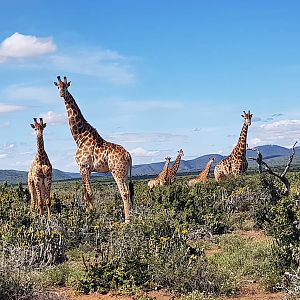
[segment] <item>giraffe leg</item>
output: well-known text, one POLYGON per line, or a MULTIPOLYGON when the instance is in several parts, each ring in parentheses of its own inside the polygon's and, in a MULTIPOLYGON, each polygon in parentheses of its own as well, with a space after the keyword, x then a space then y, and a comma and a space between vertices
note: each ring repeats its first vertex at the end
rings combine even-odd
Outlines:
POLYGON ((93 199, 93 193, 90 181, 90 176, 91 172, 85 168, 80 168, 80 174, 81 174, 84 186, 84 198, 90 209, 92 209, 94 208, 93 199))
POLYGON ((34 181, 31 179, 29 179, 28 182, 28 186, 31 197, 31 210, 34 211, 36 207, 36 204, 37 196, 34 184, 34 181))
POLYGON ((50 220, 51 216, 51 200, 50 196, 51 186, 52 182, 51 177, 47 177, 49 178, 45 178, 45 183, 44 181, 45 187, 45 200, 47 208, 48 216, 48 220, 50 220))
POLYGON ((38 204, 38 208, 40 216, 44 215, 43 214, 44 209, 43 196, 42 183, 40 178, 38 178, 34 183, 36 192, 37 194, 38 204))
POLYGON ((130 221, 130 214, 129 193, 129 189, 126 180, 115 177, 114 173, 112 171, 112 174, 116 182, 120 193, 123 201, 124 207, 125 223, 129 223, 130 221))

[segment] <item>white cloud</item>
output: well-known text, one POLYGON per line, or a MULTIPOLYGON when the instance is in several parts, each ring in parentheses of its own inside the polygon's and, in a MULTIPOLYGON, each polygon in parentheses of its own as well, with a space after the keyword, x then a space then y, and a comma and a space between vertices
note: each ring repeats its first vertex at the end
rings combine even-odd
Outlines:
POLYGON ((161 151, 153 150, 155 151, 150 151, 146 150, 141 147, 138 147, 129 151, 132 155, 134 157, 152 157, 157 156, 160 152, 161 151))
MULTIPOLYGON (((60 53, 49 55, 44 59, 37 62, 31 61, 26 66, 36 69, 50 70, 56 74, 62 73, 65 74, 73 73, 95 77, 106 82, 118 85, 125 85, 132 84, 135 80, 134 68, 132 62, 137 58, 126 57, 113 50, 93 47, 78 50, 64 49, 64 53, 60 53)), ((0 43, 0 63, 12 60, 22 61, 27 58, 40 56, 50 54, 56 51, 57 47, 51 37, 38 37, 31 35, 24 35, 19 33, 15 33, 0 43)))
POLYGON ((4 153, 2 154, 0 154, 0 159, 6 158, 8 155, 9 154, 4 153))
POLYGON ((0 45, 0 64, 10 59, 21 59, 29 57, 34 57, 43 55, 54 52, 57 48, 53 41, 51 37, 41 38, 35 36, 29 35, 24 35, 17 32, 11 36, 2 41, 0 45))
POLYGON ((122 85, 132 84, 135 80, 135 76, 133 72, 133 68, 130 63, 130 59, 125 57, 114 51, 107 49, 87 49, 82 51, 65 55, 54 55, 50 57, 51 67, 54 70, 59 73, 74 73, 84 75, 92 76, 113 84, 122 85))
POLYGON ((52 111, 48 111, 48 112, 39 114, 42 119, 43 117, 44 122, 50 124, 57 124, 66 123, 67 121, 67 114, 65 113, 57 113, 52 111))
POLYGON ((259 126, 253 128, 252 133, 253 137, 249 142, 250 148, 258 145, 269 144, 278 144, 283 146, 290 147, 296 140, 300 140, 300 120, 293 120, 285 119, 287 120, 282 120, 274 122, 267 124, 263 124, 259 126))
POLYGON ((4 113, 11 112, 19 111, 25 109, 25 108, 26 107, 17 105, 2 103, 0 103, 0 113, 4 113))

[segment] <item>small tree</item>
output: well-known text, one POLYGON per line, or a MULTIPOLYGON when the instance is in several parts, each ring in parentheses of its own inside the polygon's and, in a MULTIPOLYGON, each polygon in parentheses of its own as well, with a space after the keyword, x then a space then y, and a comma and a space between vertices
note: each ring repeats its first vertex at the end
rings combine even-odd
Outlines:
POLYGON ((292 149, 292 153, 290 156, 286 166, 284 170, 281 174, 278 174, 272 170, 270 166, 265 162, 263 161, 263 157, 259 150, 256 148, 250 149, 248 150, 253 150, 257 152, 257 158, 252 157, 248 158, 256 161, 258 165, 259 173, 263 173, 263 169, 267 171, 270 174, 276 177, 284 184, 285 188, 283 194, 285 196, 289 196, 290 192, 290 183, 286 176, 287 173, 291 165, 293 158, 295 154, 295 145, 297 144, 297 140, 293 145, 292 149))

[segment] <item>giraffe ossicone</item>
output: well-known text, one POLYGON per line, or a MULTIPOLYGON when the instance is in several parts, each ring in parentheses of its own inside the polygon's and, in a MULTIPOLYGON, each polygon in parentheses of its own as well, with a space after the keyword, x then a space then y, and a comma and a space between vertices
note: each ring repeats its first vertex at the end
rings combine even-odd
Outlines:
POLYGON ((46 127, 46 123, 44 123, 42 118, 39 118, 39 123, 35 117, 34 120, 34 124, 30 124, 33 129, 35 130, 37 139, 37 152, 35 158, 32 163, 29 170, 28 177, 28 185, 31 196, 31 209, 35 211, 37 204, 40 215, 43 215, 44 208, 44 204, 46 204, 48 213, 48 220, 51 216, 51 201, 50 196, 52 180, 52 166, 49 159, 47 154, 44 148, 43 131, 46 127))
POLYGON ((84 199, 91 208, 93 207, 93 193, 90 180, 91 172, 96 172, 111 173, 116 182, 122 198, 124 206, 125 222, 129 222, 130 218, 130 203, 133 204, 133 195, 134 193, 133 184, 131 180, 132 160, 130 153, 121 146, 107 141, 102 138, 96 129, 87 122, 83 116, 75 100, 68 90, 70 83, 65 76, 63 82, 60 76, 56 77, 58 81, 53 83, 58 87, 60 97, 64 98, 64 101, 68 116, 69 128, 77 146, 75 157, 77 163, 81 174, 84 186, 84 199), (128 182, 128 174, 129 176, 129 185, 128 182))

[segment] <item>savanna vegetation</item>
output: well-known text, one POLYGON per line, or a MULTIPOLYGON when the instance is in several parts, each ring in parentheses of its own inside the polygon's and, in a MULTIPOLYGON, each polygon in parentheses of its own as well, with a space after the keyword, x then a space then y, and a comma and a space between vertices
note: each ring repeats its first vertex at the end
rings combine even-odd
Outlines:
POLYGON ((266 174, 250 175, 216 184, 214 180, 189 188, 186 183, 189 177, 181 177, 171 187, 159 187, 150 192, 145 180, 135 180, 135 206, 132 211, 132 218, 130 224, 125 224, 123 218, 123 204, 115 183, 98 179, 93 181, 95 196, 95 211, 86 211, 82 198, 82 183, 75 181, 54 183, 52 191, 52 217, 50 222, 30 212, 28 190, 21 185, 15 186, 2 185, 0 189, 0 249, 0 299, 64 299, 53 290, 59 287, 71 287, 79 293, 88 293, 96 291, 101 293, 114 292, 142 296, 145 291, 165 289, 184 299, 214 299, 220 295, 234 295, 239 293, 241 282, 245 280, 257 281, 264 289, 271 291, 283 290, 290 299, 299 299, 300 279, 299 263, 300 257, 299 245, 300 227, 300 172, 293 172, 288 175, 291 185, 291 194, 283 197, 281 181, 266 174), (238 233, 252 230, 264 231, 264 238, 244 238, 238 233))

